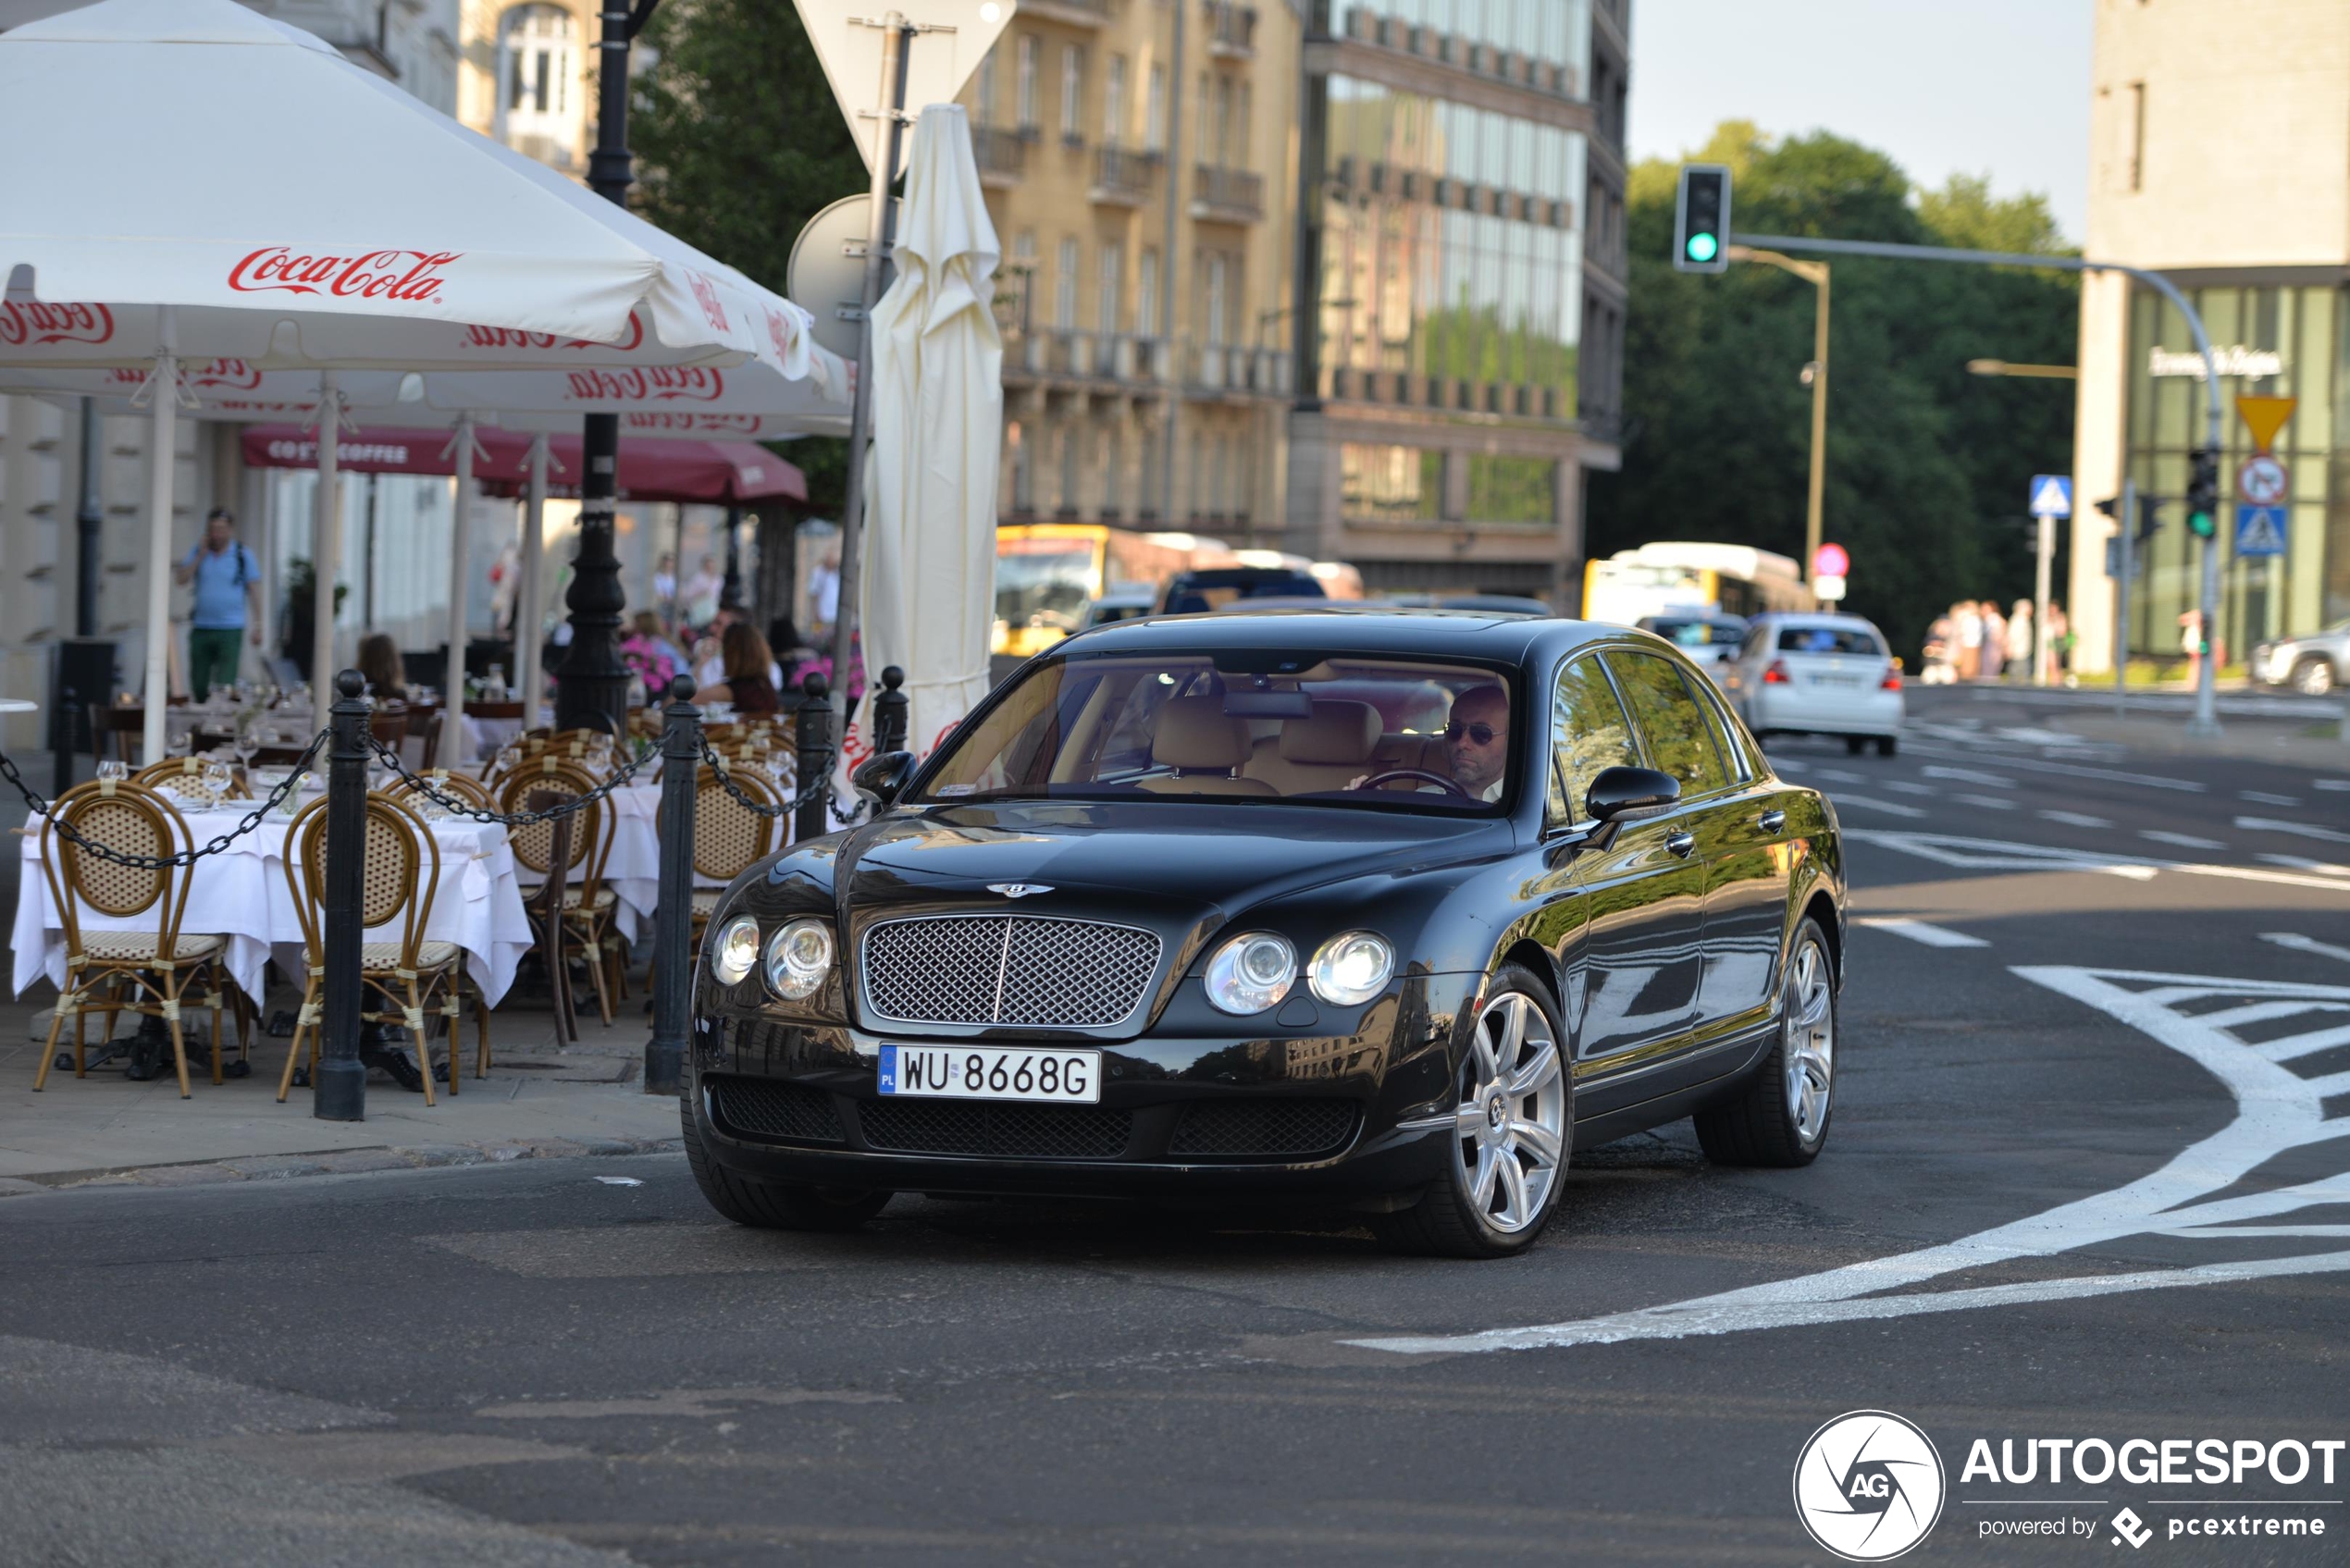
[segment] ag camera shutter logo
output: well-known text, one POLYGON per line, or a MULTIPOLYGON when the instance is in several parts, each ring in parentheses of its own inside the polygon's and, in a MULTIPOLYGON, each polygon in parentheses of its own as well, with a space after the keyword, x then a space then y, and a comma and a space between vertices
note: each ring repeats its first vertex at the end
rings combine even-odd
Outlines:
POLYGON ((1923 1540, 1937 1522, 1946 1501, 1947 1479, 1938 1453, 1923 1430, 1900 1416, 1884 1411, 1865 1410, 1845 1414, 1824 1425, 1806 1442, 1794 1467, 1793 1494, 1798 1515, 1809 1534, 1824 1549, 1849 1562, 1876 1562, 1899 1557, 1923 1540))

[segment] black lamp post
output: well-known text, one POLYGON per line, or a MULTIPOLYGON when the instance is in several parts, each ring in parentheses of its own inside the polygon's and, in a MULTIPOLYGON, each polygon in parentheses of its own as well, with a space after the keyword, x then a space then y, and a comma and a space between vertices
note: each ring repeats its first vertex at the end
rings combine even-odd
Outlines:
MULTIPOLYGON (((619 631, 626 599, 614 547, 618 418, 612 414, 588 414, 584 420, 579 534, 572 581, 565 597, 573 636, 556 676, 555 722, 558 728, 592 727, 625 733, 629 672, 619 652, 619 631)), ((660 1, 604 0, 599 51, 599 136, 589 161, 588 185, 598 193, 623 206, 634 175, 626 140, 629 45, 660 1)))

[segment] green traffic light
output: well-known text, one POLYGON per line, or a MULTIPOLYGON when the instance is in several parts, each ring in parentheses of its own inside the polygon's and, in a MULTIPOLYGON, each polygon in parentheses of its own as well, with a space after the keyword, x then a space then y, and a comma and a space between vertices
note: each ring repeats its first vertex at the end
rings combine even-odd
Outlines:
POLYGON ((2209 512, 2195 512, 2188 516, 2188 525, 2191 533, 2199 537, 2208 538, 2215 536, 2216 530, 2213 517, 2209 512))
POLYGON ((1686 246, 1687 253, 1690 259, 1701 263, 1709 262, 1715 258, 1718 249, 1718 241, 1714 235, 1704 231, 1689 236, 1686 246))

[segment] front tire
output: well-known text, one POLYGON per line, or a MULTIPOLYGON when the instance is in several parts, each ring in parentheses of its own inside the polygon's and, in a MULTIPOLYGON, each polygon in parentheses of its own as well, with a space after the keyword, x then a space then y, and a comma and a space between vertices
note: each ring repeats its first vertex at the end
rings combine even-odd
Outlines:
POLYGON ((1821 927, 1808 915, 1800 924, 1784 975, 1779 1037, 1769 1055, 1726 1101, 1694 1116, 1695 1128, 1702 1149, 1712 1162, 1727 1166, 1792 1168, 1811 1164, 1824 1145, 1832 1117, 1837 1017, 1834 970, 1821 927))
POLYGON ((1541 981, 1519 964, 1504 964, 1486 989, 1455 1082, 1453 1136, 1446 1177, 1433 1183, 1411 1207, 1373 1219, 1375 1232, 1391 1250, 1420 1254, 1478 1259, 1511 1256, 1530 1247, 1549 1223, 1559 1201, 1573 1135, 1573 1087, 1555 1002, 1541 981))
POLYGON ((1879 757, 1891 758, 1898 753, 1898 737, 1890 735, 1879 737, 1875 744, 1879 757))
POLYGON ((1857 735, 1846 735, 1845 742, 1849 755, 1859 756, 1863 754, 1869 743, 1867 737, 1857 735))
POLYGON ((825 1188, 801 1183, 766 1181, 725 1170, 709 1153, 701 1139, 692 1086, 681 1101, 684 1148, 693 1175, 705 1198, 721 1216, 736 1223, 756 1228, 823 1232, 845 1232, 859 1229, 882 1210, 894 1195, 891 1191, 825 1188))
POLYGON ((2324 696, 2330 694, 2336 685, 2334 667, 2330 660, 2311 659, 2295 665, 2289 682, 2296 691, 2305 696, 2324 696))

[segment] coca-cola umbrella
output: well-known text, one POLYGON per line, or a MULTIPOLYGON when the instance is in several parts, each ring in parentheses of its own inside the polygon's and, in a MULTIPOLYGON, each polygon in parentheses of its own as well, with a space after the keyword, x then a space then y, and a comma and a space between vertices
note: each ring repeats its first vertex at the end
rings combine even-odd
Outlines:
MULTIPOLYGON (((618 453, 616 487, 621 500, 747 506, 769 500, 807 500, 806 477, 796 465, 751 441, 622 438, 618 453)), ((365 426, 343 434, 341 463, 346 472, 446 476, 456 474, 456 453, 439 432, 392 426, 365 426)), ((519 496, 529 483, 534 437, 493 426, 478 427, 473 479, 489 494, 519 496)), ((244 463, 251 468, 309 469, 316 463, 317 432, 292 425, 254 425, 241 432, 244 463)), ((575 432, 548 439, 555 472, 577 476, 581 464, 581 438, 575 432)), ((550 485, 550 495, 576 497, 576 483, 550 485)))
MULTIPOLYGON (((155 452, 172 451, 181 356, 320 370, 319 401, 340 407, 337 376, 361 367, 525 368, 558 362, 761 366, 779 384, 808 379, 813 361, 805 312, 535 162, 467 130, 309 35, 227 0, 104 0, 0 34, 0 141, 43 153, 0 165, 0 281, 14 327, 0 353, 18 364, 151 364, 155 452)), ((152 463, 147 749, 159 755, 167 614, 171 463, 152 463)), ((320 528, 318 673, 332 664, 333 528, 320 528)), ((333 505, 337 417, 322 422, 320 516, 333 505)))

